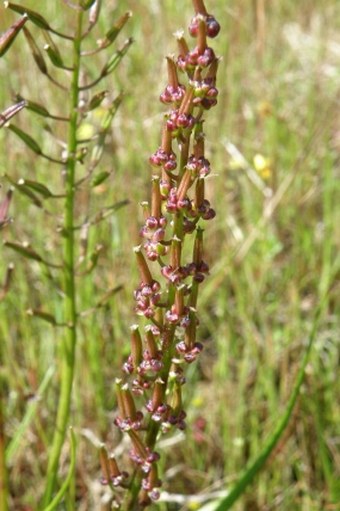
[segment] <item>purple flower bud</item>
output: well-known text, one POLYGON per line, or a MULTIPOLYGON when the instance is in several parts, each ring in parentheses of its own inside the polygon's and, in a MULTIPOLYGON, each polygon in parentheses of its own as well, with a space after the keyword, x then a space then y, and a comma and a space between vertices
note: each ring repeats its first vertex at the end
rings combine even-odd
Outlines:
POLYGON ((151 216, 146 219, 145 224, 148 229, 156 229, 158 226, 158 219, 152 216, 151 216))
POLYGON ((203 54, 198 56, 197 59, 197 65, 204 68, 209 66, 216 58, 215 54, 212 48, 208 47, 204 50, 203 54))
POLYGON ((205 220, 209 220, 213 219, 216 215, 216 213, 214 209, 210 208, 209 209, 205 211, 202 215, 202 218, 205 220))
POLYGON ((154 489, 149 493, 149 495, 152 501, 157 501, 160 497, 160 492, 158 490, 154 489))
POLYGON ((160 96, 160 99, 162 103, 168 104, 172 103, 179 104, 183 98, 185 94, 185 88, 184 86, 179 84, 176 88, 168 84, 160 96))
POLYGON ((210 15, 208 15, 206 19, 207 33, 208 37, 213 38, 215 38, 218 34, 220 30, 220 26, 214 16, 210 15))

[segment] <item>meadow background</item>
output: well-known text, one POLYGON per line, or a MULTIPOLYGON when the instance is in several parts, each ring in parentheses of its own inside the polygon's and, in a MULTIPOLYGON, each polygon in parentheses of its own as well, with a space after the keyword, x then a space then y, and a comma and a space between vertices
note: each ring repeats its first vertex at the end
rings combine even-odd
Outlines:
MULTIPOLYGON (((315 511, 340 509, 340 425, 339 333, 340 204, 339 166, 340 10, 337 0, 279 0, 268 2, 241 0, 206 2, 223 28, 215 43, 216 53, 222 56, 218 79, 219 103, 206 122, 208 156, 215 174, 209 180, 209 193, 218 215, 206 228, 206 255, 212 271, 201 292, 199 338, 206 345, 198 365, 190 366, 185 395, 189 426, 185 436, 177 435, 173 444, 164 444, 164 489, 171 494, 197 495, 225 490, 235 481, 249 459, 255 457, 282 414, 289 397, 321 295, 328 294, 301 394, 286 433, 262 472, 234 508, 238 511, 277 510, 315 511)), ((111 172, 110 178, 90 193, 85 187, 77 202, 77 218, 93 216, 100 208, 127 201, 89 232, 89 251, 99 244, 103 246, 95 272, 79 281, 78 308, 82 312, 71 420, 78 440, 76 492, 78 510, 109 509, 99 482, 98 440, 120 448, 113 422, 115 405, 114 380, 129 349, 129 325, 135 322, 132 293, 139 280, 131 247, 139 243, 138 232, 142 219, 139 203, 148 198, 151 170, 147 158, 159 145, 159 128, 164 109, 157 99, 166 82, 164 56, 176 52, 175 30, 185 28, 192 15, 190 2, 167 0, 106 1, 96 37, 129 8, 134 15, 119 37, 120 44, 130 35, 136 40, 114 75, 103 83, 113 96, 123 90, 125 98, 115 118, 99 169, 111 172), (92 314, 87 312, 111 289, 119 288, 92 314)), ((11 510, 34 510, 44 487, 44 473, 55 416, 58 387, 57 361, 61 330, 27 313, 28 309, 42 309, 60 319, 62 306, 58 274, 24 258, 0 244, 1 280, 9 263, 15 264, 10 290, 0 305, 0 349, 6 441, 11 442, 10 472, 11 510)), ((63 204, 48 199, 40 208, 16 190, 9 215, 15 220, 0 233, 3 240, 29 242, 34 249, 56 263, 62 259, 60 226, 63 204)), ((64 112, 65 96, 39 73, 21 33, 10 51, 0 61, 0 112, 11 104, 14 92, 41 103, 54 113, 64 112)), ((63 189, 60 168, 35 156, 7 129, 0 130, 0 171, 3 196, 9 185, 4 173, 14 179, 27 178, 39 181, 55 191, 63 189)), ((47 121, 25 110, 13 122, 37 139, 46 152, 59 156, 58 139, 64 135, 64 125, 47 121)), ((51 23, 68 33, 72 30, 72 11, 62 2, 26 1, 19 4, 39 10, 51 23)), ((160 511, 199 509, 193 500, 183 501, 155 505, 160 511)), ((89 76, 94 78, 104 62, 102 55, 86 60, 89 76)), ((105 113, 105 106, 95 115, 89 116, 84 134, 91 134, 105 113)), ((17 17, 0 6, 0 32, 9 26, 17 17)), ((69 444, 64 445, 61 474, 68 469, 69 444)), ((39 43, 44 44, 38 30, 31 27, 39 43)), ((79 166, 79 178, 86 172, 79 166)))

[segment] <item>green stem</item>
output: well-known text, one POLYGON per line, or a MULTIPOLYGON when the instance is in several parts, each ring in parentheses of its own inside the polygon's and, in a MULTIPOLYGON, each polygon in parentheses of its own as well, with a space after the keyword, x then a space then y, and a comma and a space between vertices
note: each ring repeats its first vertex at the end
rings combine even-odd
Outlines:
POLYGON ((60 455, 65 439, 67 426, 69 418, 72 387, 74 375, 77 332, 76 294, 74 264, 74 211, 75 179, 77 140, 76 136, 78 119, 79 80, 82 24, 83 12, 80 8, 78 15, 78 20, 76 34, 74 40, 73 74, 71 87, 70 118, 68 140, 68 158, 66 166, 66 192, 64 229, 66 233, 64 249, 64 271, 65 293, 64 311, 67 330, 62 344, 61 377, 61 385, 55 430, 49 457, 47 472, 47 481, 45 493, 43 500, 43 507, 47 506, 51 501, 55 489, 60 455))
POLYGON ((8 499, 7 472, 5 452, 5 448, 4 415, 4 394, 5 396, 4 387, 5 385, 0 375, 0 511, 8 511, 9 507, 8 499))

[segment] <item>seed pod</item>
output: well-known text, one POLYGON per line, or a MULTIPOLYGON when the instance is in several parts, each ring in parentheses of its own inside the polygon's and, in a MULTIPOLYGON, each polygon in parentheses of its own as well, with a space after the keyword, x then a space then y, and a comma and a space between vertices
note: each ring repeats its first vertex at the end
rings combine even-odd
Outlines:
POLYGON ((7 217, 10 204, 13 192, 12 192, 11 188, 7 193, 5 198, 4 198, 0 204, 0 229, 5 225, 8 223, 8 217, 7 217))
POLYGON ((25 107, 27 106, 27 102, 26 101, 21 99, 19 102, 14 105, 11 106, 1 113, 0 114, 0 129, 7 122, 15 115, 19 112, 25 107))
POLYGON ((14 23, 7 31, 0 36, 0 57, 2 57, 8 50, 14 41, 16 37, 28 19, 28 18, 27 14, 24 14, 21 18, 14 23))
POLYGON ((50 30, 51 28, 47 21, 38 13, 25 7, 13 3, 8 1, 4 1, 4 7, 12 10, 20 14, 27 15, 30 20, 30 21, 40 28, 44 29, 45 30, 50 30))
POLYGON ((46 64, 42 53, 36 43, 29 30, 25 27, 23 29, 27 41, 29 45, 34 59, 39 69, 42 73, 42 74, 47 75, 48 72, 46 64))
POLYGON ((107 63, 104 67, 101 72, 101 77, 104 77, 113 72, 127 52, 129 48, 132 44, 134 42, 133 38, 129 38, 124 44, 121 49, 115 52, 110 58, 107 63))
POLYGON ((42 154, 41 148, 38 144, 32 137, 16 126, 9 124, 7 127, 19 137, 32 151, 39 155, 42 154))
POLYGON ((125 25, 132 15, 133 14, 129 11, 128 11, 118 19, 118 20, 108 32, 106 33, 104 38, 98 41, 98 44, 101 49, 106 48, 112 44, 115 40, 125 25))
POLYGON ((47 43, 44 47, 44 49, 48 55, 52 63, 56 67, 63 69, 65 69, 65 66, 61 56, 60 53, 55 51, 55 49, 48 44, 47 43))

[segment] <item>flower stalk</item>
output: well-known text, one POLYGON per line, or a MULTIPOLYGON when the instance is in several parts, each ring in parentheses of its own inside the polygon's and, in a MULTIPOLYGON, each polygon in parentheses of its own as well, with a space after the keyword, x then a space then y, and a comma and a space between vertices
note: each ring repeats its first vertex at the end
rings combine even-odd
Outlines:
POLYGON ((158 473, 158 454, 155 450, 159 436, 175 428, 185 429, 186 414, 183 408, 182 386, 185 382, 184 367, 196 359, 204 346, 195 339, 199 323, 197 309, 199 287, 209 272, 209 268, 204 259, 203 229, 200 224, 213 218, 216 214, 205 195, 205 180, 210 172, 210 164, 205 155, 203 124, 204 114, 217 103, 216 75, 218 61, 212 48, 208 47, 208 38, 215 37, 219 30, 218 22, 207 11, 203 1, 192 0, 195 13, 188 30, 196 41, 196 46, 191 51, 183 34, 178 35, 179 57, 175 59, 167 57, 168 84, 160 96, 160 101, 169 107, 161 129, 161 145, 150 158, 153 171, 151 186, 151 204, 143 202, 144 224, 140 232, 142 244, 135 249, 140 278, 140 282, 134 294, 136 314, 144 318, 144 332, 137 325, 133 325, 131 339, 131 353, 122 368, 126 376, 118 382, 117 395, 119 410, 114 423, 123 433, 129 435, 132 446, 130 454, 134 467, 124 500, 120 501, 117 494, 115 503, 125 511, 131 511, 143 508, 159 498, 161 483, 158 473), (191 246, 192 259, 188 261, 184 259, 187 245, 191 246))
POLYGON ((71 87, 70 117, 67 152, 65 213, 64 230, 65 234, 64 255, 65 264, 64 269, 65 292, 64 311, 65 322, 67 327, 63 341, 62 350, 61 385, 57 415, 56 426, 49 458, 47 472, 48 476, 44 498, 44 506, 50 502, 55 487, 61 449, 64 443, 70 410, 71 395, 74 376, 75 362, 75 352, 77 337, 77 321, 75 275, 75 254, 74 221, 75 175, 76 164, 78 116, 79 89, 80 59, 82 32, 83 10, 79 9, 77 17, 77 28, 73 43, 73 75, 71 87))

